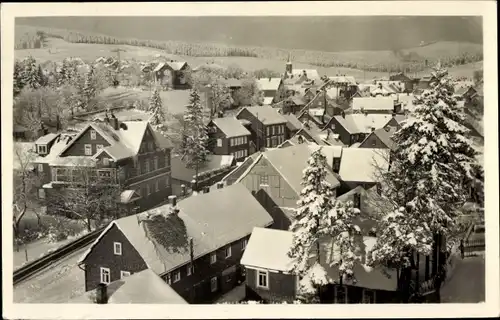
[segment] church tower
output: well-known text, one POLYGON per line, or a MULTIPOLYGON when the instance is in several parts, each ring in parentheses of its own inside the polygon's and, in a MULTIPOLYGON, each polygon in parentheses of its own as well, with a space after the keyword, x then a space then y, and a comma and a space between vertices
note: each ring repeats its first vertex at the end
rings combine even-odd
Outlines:
POLYGON ((288 59, 288 60, 286 64, 286 74, 289 75, 287 74, 292 74, 292 64, 290 54, 289 52, 288 59))

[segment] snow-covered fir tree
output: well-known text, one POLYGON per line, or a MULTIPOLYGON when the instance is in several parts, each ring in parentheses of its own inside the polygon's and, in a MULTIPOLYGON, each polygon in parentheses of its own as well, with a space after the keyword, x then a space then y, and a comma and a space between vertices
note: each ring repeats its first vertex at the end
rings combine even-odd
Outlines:
POLYGON ((85 103, 88 105, 91 100, 96 97, 97 91, 97 87, 95 76, 95 71, 94 67, 90 64, 88 72, 86 73, 84 82, 82 90, 82 95, 83 95, 85 99, 85 103))
POLYGON ((156 87, 153 91, 151 97, 150 95, 148 110, 152 115, 150 119, 150 123, 155 126, 158 125, 163 124, 166 120, 165 112, 163 108, 163 104, 160 96, 159 91, 156 87))
POLYGON ((328 218, 326 222, 325 232, 331 240, 334 247, 334 255, 331 264, 337 266, 339 270, 339 279, 342 284, 344 280, 351 280, 355 279, 354 266, 361 261, 361 256, 360 251, 362 247, 362 237, 360 228, 356 223, 356 219, 361 212, 349 201, 345 202, 335 200, 333 208, 328 213, 328 218))
POLYGON ((475 158, 476 153, 468 136, 468 129, 464 126, 465 116, 453 95, 453 85, 445 70, 438 65, 432 74, 433 80, 430 89, 426 90, 417 99, 414 113, 393 136, 396 148, 391 155, 391 164, 389 170, 383 174, 382 193, 395 209, 387 212, 378 229, 378 240, 370 255, 371 264, 384 264, 391 263, 400 268, 408 269, 413 253, 417 252, 426 255, 432 250, 435 256, 440 256, 439 252, 445 249, 449 237, 456 233, 457 222, 463 206, 467 199, 466 186, 474 180, 479 167, 475 158))
POLYGON ((196 89, 193 89, 190 95, 190 102, 184 114, 184 126, 182 136, 183 142, 181 148, 181 153, 185 162, 186 162, 187 166, 194 168, 199 164, 205 162, 209 153, 207 149, 208 135, 203 122, 203 110, 199 93, 196 89))
POLYGON ((21 75, 23 67, 20 61, 16 60, 14 64, 13 79, 13 86, 14 96, 15 96, 20 93, 24 86, 23 80, 21 75))
POLYGON ((27 87, 33 89, 38 89, 41 85, 41 81, 37 66, 36 61, 31 55, 23 60, 22 65, 23 66, 20 75, 22 83, 27 87))
POLYGON ((322 153, 320 148, 313 152, 307 162, 308 166, 304 169, 301 183, 303 187, 300 194, 300 198, 297 203, 298 207, 295 211, 290 229, 293 233, 293 242, 288 254, 295 262, 293 271, 303 276, 311 267, 311 255, 316 251, 316 262, 321 262, 320 245, 320 239, 325 233, 326 222, 329 212, 334 206, 333 198, 334 196, 334 190, 331 184, 326 181, 327 171, 326 157, 322 153))

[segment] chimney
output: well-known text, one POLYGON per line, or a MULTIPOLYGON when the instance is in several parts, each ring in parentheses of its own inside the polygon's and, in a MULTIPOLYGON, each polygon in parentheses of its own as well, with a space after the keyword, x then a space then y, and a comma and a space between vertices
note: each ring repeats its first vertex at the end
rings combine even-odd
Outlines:
POLYGON ((346 119, 345 118, 345 116, 346 116, 344 111, 343 110, 341 114, 342 118, 346 119))
POLYGON ((103 283, 99 283, 96 290, 96 303, 99 304, 106 304, 108 303, 108 299, 107 284, 103 283))
POLYGON ((392 114, 393 119, 396 115, 396 113, 394 111, 392 114))
POLYGON ((222 189, 224 186, 224 182, 218 182, 217 185, 217 189, 222 189))
POLYGON ((375 127, 373 125, 371 128, 371 132, 374 132, 375 131, 375 127))
POLYGON ((204 188, 204 192, 205 194, 210 192, 210 188, 211 187, 207 186, 205 187, 204 188))
POLYGON ((174 195, 170 195, 168 198, 170 205, 174 206, 175 207, 177 203, 177 197, 174 195))
POLYGON ((186 185, 182 184, 181 187, 181 195, 184 196, 186 195, 186 185))

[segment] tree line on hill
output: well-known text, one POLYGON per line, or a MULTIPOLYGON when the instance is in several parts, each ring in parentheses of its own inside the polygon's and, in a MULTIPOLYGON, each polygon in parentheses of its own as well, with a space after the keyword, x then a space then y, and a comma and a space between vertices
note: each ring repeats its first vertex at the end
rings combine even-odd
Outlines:
MULTIPOLYGON (((295 61, 325 67, 343 67, 378 72, 399 72, 403 71, 412 72, 422 71, 437 59, 431 59, 410 54, 410 60, 406 55, 403 60, 395 56, 395 62, 375 62, 355 61, 339 58, 337 54, 330 52, 303 50, 291 50, 263 47, 241 47, 210 43, 190 43, 179 41, 160 41, 120 38, 104 35, 84 33, 72 31, 38 27, 37 33, 42 33, 44 37, 51 37, 60 38, 71 43, 85 43, 140 46, 163 50, 170 54, 204 57, 222 57, 226 56, 251 57, 286 60, 291 52, 295 61)), ((483 60, 483 54, 465 52, 457 56, 443 56, 439 58, 444 67, 450 67, 483 60)))

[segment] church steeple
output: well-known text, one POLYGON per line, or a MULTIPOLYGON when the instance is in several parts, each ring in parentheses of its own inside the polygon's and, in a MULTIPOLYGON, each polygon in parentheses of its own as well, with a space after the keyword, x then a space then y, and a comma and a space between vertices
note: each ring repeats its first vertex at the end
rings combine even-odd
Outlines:
POLYGON ((288 60, 286 64, 286 73, 291 74, 292 72, 293 67, 292 69, 292 67, 291 56, 289 52, 288 56, 288 60))

